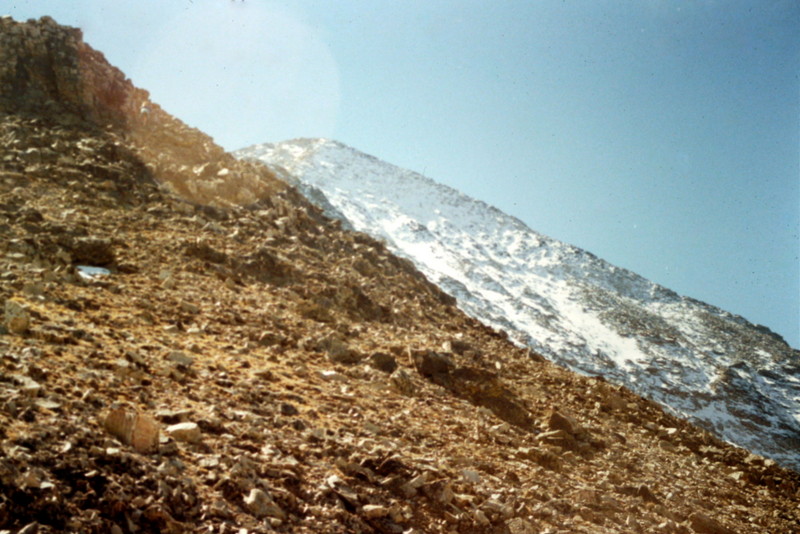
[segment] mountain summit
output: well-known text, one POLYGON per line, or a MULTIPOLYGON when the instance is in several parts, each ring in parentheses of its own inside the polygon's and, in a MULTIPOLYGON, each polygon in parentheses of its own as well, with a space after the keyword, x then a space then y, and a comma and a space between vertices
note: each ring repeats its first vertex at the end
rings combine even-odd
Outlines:
POLYGON ((777 335, 738 316, 668 290, 628 270, 616 267, 585 251, 536 233, 516 218, 411 171, 396 167, 334 141, 322 139, 306 139, 258 145, 237 152, 239 157, 261 160, 294 181, 307 197, 349 226, 383 240, 396 253, 412 260, 425 275, 458 301, 460 307, 472 316, 509 334, 517 343, 529 347, 557 363, 584 374, 604 377, 654 400, 729 441, 772 458, 795 469, 800 468, 800 351, 791 348, 777 335))

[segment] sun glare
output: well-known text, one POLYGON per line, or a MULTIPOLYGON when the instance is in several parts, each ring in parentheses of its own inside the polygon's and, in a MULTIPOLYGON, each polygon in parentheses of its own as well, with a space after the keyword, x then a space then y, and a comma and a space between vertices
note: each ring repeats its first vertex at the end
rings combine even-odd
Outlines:
POLYGON ((184 11, 152 38, 136 65, 134 83, 149 88, 153 99, 170 112, 191 125, 205 130, 228 150, 269 139, 278 140, 301 136, 331 136, 335 126, 339 103, 339 77, 336 62, 328 47, 313 28, 292 14, 259 4, 238 2, 195 2, 193 7, 184 11))

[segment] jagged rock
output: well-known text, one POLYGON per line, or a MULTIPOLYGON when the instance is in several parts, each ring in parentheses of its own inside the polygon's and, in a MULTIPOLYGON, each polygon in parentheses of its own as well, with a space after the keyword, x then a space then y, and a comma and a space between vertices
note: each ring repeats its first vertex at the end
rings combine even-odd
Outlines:
POLYGON ((326 478, 326 485, 341 498, 349 504, 353 506, 358 506, 360 503, 360 499, 358 495, 349 485, 345 483, 343 479, 337 475, 332 475, 326 478))
POLYGON ((270 517, 281 519, 285 518, 285 513, 266 492, 258 488, 253 488, 244 499, 244 503, 248 511, 255 516, 259 518, 270 517))
POLYGON ((214 250, 208 243, 201 241, 186 244, 184 250, 184 254, 205 261, 212 263, 219 264, 225 263, 228 259, 228 257, 225 253, 214 250))
POLYGON ((455 365, 450 358, 442 354, 427 350, 410 351, 411 358, 414 363, 416 369, 423 377, 435 377, 438 375, 447 375, 451 370, 455 368, 455 365))
POLYGON ((498 514, 504 518, 510 518, 513 514, 513 508, 505 504, 494 498, 490 498, 485 501, 481 505, 481 509, 488 513, 498 514))
POLYGON ((185 312, 191 314, 197 314, 200 312, 200 308, 196 304, 186 301, 181 301, 180 305, 180 309, 185 312))

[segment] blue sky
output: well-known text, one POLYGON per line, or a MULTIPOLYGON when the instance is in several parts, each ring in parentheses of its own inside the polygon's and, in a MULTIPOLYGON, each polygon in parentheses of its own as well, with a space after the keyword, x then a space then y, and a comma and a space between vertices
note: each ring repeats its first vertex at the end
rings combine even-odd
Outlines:
POLYGON ((109 0, 13 1, 0 8, 19 20, 49 14, 62 23, 82 27, 87 40, 171 113, 208 133, 228 149, 298 137, 332 137, 399 166, 414 169, 520 218, 536 231, 581 247, 678 292, 713 304, 777 331, 795 347, 800 347, 800 4, 796 0, 476 1, 340 1, 173 0, 169 2, 109 0))

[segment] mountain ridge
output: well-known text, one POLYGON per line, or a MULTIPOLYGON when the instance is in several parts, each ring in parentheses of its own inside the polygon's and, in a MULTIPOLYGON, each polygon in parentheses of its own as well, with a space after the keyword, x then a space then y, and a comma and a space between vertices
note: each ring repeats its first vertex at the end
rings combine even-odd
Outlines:
POLYGON ((612 265, 593 254, 530 230, 521 220, 412 171, 400 169, 338 142, 322 139, 308 139, 253 146, 236 152, 239 157, 257 159, 277 169, 334 217, 387 242, 392 250, 414 261, 421 270, 447 292, 457 298, 462 309, 490 325, 508 331, 513 340, 583 374, 604 376, 655 400, 729 440, 772 457, 797 469, 800 464, 796 451, 800 449, 800 383, 797 365, 800 352, 790 347, 782 337, 763 326, 699 300, 680 295, 629 270, 612 265), (765 431, 775 442, 766 445, 762 438, 765 431))
POLYGON ((0 323, 0 531, 18 534, 69 532, 127 534, 205 532, 231 533, 434 534, 729 534, 733 532, 795 533, 800 522, 800 474, 726 443, 621 386, 576 374, 508 341, 507 336, 456 309, 455 302, 411 264, 365 233, 347 231, 263 165, 235 161, 209 138, 145 99, 149 112, 141 112, 142 93, 80 39, 80 34, 47 18, 20 23, 0 17, 0 323), (116 79, 117 99, 91 98, 116 79), (101 119, 124 109, 120 122, 101 119))

